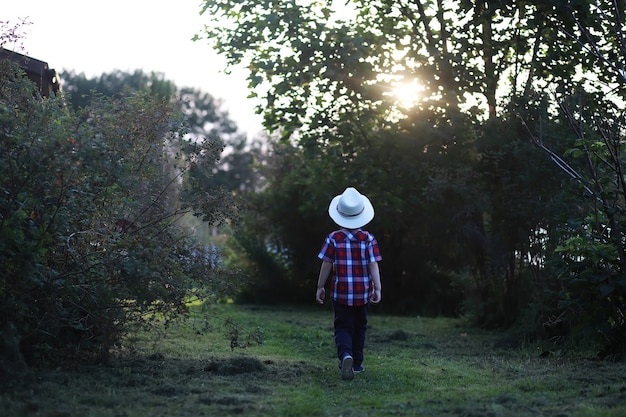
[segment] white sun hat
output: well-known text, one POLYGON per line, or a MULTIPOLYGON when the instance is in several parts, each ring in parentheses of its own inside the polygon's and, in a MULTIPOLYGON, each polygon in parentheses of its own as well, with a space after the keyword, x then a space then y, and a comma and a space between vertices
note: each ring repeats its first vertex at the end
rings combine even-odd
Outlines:
POLYGON ((350 229, 357 229, 366 225, 374 218, 374 209, 369 199, 365 196, 361 194, 353 187, 348 187, 342 194, 333 198, 329 206, 328 212, 333 221, 339 226, 350 229))

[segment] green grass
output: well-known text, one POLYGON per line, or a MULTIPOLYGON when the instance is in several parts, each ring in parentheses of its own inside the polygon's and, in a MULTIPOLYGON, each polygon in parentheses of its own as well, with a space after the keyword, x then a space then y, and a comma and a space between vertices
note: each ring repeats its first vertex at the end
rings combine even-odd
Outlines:
POLYGON ((92 416, 97 417, 184 416, 472 416, 620 417, 626 415, 626 364, 595 361, 581 355, 538 357, 546 346, 526 346, 514 349, 497 348, 505 335, 473 329, 461 320, 385 316, 371 313, 366 351, 366 372, 357 375, 353 381, 342 381, 339 376, 332 334, 332 312, 329 307, 313 308, 219 305, 196 314, 186 323, 170 327, 162 332, 136 335, 135 348, 106 366, 85 366, 74 369, 31 370, 23 380, 17 381, 0 396, 0 408, 4 416, 92 416), (224 322, 227 318, 241 326, 237 341, 244 345, 247 333, 262 329, 264 344, 231 350, 231 332, 224 322))

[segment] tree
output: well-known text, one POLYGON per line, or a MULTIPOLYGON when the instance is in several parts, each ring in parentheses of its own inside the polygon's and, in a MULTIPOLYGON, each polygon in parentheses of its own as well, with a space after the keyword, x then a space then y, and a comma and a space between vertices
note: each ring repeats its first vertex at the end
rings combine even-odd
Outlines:
MULTIPOLYGON (((187 172, 198 185, 212 192, 219 190, 228 192, 234 206, 243 207, 247 204, 242 193, 258 190, 262 179, 256 166, 263 163, 263 144, 261 140, 249 141, 245 133, 241 132, 224 109, 222 100, 200 90, 189 87, 178 87, 172 82, 164 79, 161 73, 146 74, 138 70, 132 73, 116 72, 88 79, 84 75, 68 72, 62 73, 64 89, 69 95, 69 101, 75 109, 79 109, 101 95, 109 97, 122 97, 140 91, 168 99, 181 109, 185 125, 189 127, 191 136, 199 141, 206 139, 221 141, 224 145, 217 165, 208 170, 195 167, 187 172)), ((227 238, 228 232, 224 229, 219 231, 190 216, 186 216, 185 221, 194 232, 194 236, 205 250, 212 250, 218 247, 224 261, 232 265, 244 264, 245 260, 233 250, 234 241, 227 238)), ((230 223, 234 223, 240 212, 231 213, 230 223)))
POLYGON ((71 106, 77 110, 88 105, 100 95, 120 98, 136 92, 141 92, 174 101, 178 100, 178 104, 186 116, 185 119, 193 134, 199 137, 214 135, 230 135, 237 131, 237 127, 222 108, 222 102, 209 94, 190 87, 179 88, 171 81, 164 78, 163 74, 153 72, 146 74, 140 70, 129 73, 118 70, 110 73, 104 73, 97 77, 87 78, 83 73, 77 74, 72 71, 61 73, 63 89, 71 106))
POLYGON ((583 81, 575 94, 555 94, 564 126, 568 126, 575 141, 561 153, 550 136, 545 135, 539 124, 524 120, 535 143, 573 183, 569 190, 576 202, 574 210, 568 210, 569 217, 561 223, 555 239, 557 247, 553 256, 549 258, 551 267, 560 280, 558 299, 561 314, 548 324, 552 326, 565 323, 581 332, 583 336, 602 345, 601 358, 622 359, 626 348, 626 323, 624 307, 626 299, 626 250, 624 246, 626 198, 626 181, 624 177, 623 148, 624 127, 626 123, 623 105, 626 95, 623 63, 626 58, 626 40, 623 21, 624 5, 620 3, 599 3, 588 16, 572 10, 572 16, 578 31, 567 34, 585 47, 589 61, 595 65, 597 76, 583 81), (588 17, 597 23, 591 27, 585 24, 588 17))
MULTIPOLYGON (((593 68, 592 63, 585 60, 581 45, 566 36, 564 31, 576 29, 568 8, 558 2, 468 2, 412 2, 393 0, 364 0, 339 8, 337 3, 319 2, 306 5, 291 1, 233 2, 229 0, 207 0, 202 11, 214 24, 207 26, 206 36, 231 65, 242 65, 250 70, 250 87, 252 91, 264 91, 266 104, 263 109, 268 130, 280 129, 287 136, 306 125, 306 130, 331 128, 338 114, 371 105, 384 106, 397 86, 409 89, 408 83, 417 80, 424 88, 420 102, 424 108, 446 113, 450 121, 470 96, 487 102, 490 116, 496 116, 498 90, 531 93, 538 80, 564 82, 574 73, 576 64, 581 63, 587 68, 593 68)), ((575 3, 587 26, 593 23, 589 1, 575 3)), ((405 114, 412 109, 395 109, 405 114)))
POLYGON ((239 131, 237 126, 224 108, 222 100, 214 97, 210 94, 191 87, 178 87, 171 81, 164 79, 162 74, 153 72, 147 75, 139 69, 131 73, 117 71, 102 74, 98 77, 88 78, 83 74, 76 74, 70 71, 62 73, 63 87, 73 108, 77 110, 89 104, 100 95, 108 97, 120 97, 137 92, 142 92, 171 100, 180 108, 184 116, 184 122, 190 130, 190 135, 200 140, 204 138, 218 138, 224 142, 225 150, 220 158, 221 162, 205 180, 210 182, 210 187, 216 188, 223 187, 231 191, 241 190, 242 184, 254 188, 259 180, 255 175, 252 165, 259 156, 260 143, 250 143, 245 134, 239 131))
MULTIPOLYGON (((205 1, 204 12, 213 20, 205 35, 232 65, 242 65, 250 70, 249 82, 252 94, 263 94, 265 126, 289 144, 276 144, 276 165, 263 192, 266 211, 258 219, 267 218, 269 235, 280 242, 271 246, 285 248, 296 284, 314 269, 307 260, 316 252, 318 244, 303 245, 301 236, 311 236, 333 225, 324 222, 324 202, 351 183, 381 203, 372 227, 380 230, 381 248, 387 248, 381 268, 389 280, 385 291, 393 297, 394 305, 403 310, 421 308, 431 300, 437 300, 428 311, 459 311, 459 296, 453 287, 456 277, 469 273, 470 281, 479 282, 481 270, 494 272, 479 286, 488 287, 494 282, 506 289, 507 273, 523 273, 508 267, 529 250, 530 237, 543 221, 532 210, 536 207, 514 190, 534 190, 543 170, 521 177, 505 169, 511 155, 521 161, 524 153, 512 154, 524 140, 523 131, 505 125, 517 119, 497 108, 496 94, 505 94, 515 104, 533 96, 535 87, 553 81, 564 85, 581 61, 580 45, 564 35, 562 29, 576 27, 564 8, 547 6, 542 2, 448 2, 360 1, 352 3, 341 16, 331 3, 302 4, 290 1, 234 2, 227 0, 205 1), (422 95, 407 106, 397 101, 392 92, 417 80, 423 87, 422 95), (461 239, 472 224, 483 233, 481 238, 494 253, 476 251, 477 240, 461 239), (506 204, 513 197, 517 203, 516 218, 505 215, 506 204), (501 162, 491 166, 482 159, 486 154, 503 156, 501 162), (492 179, 506 173, 508 183, 496 187, 492 179), (507 258, 499 270, 483 262, 507 258), (507 245, 498 244, 506 231, 515 230, 507 245), (494 121, 486 127, 480 103, 494 121), (516 137, 498 138, 499 132, 516 133, 516 137), (280 156, 288 148, 288 160, 280 156), (461 219, 470 214, 473 223, 461 219), (472 97, 479 105, 469 105, 472 97), (422 298, 405 294, 425 294, 422 298)), ((515 315, 499 310, 499 323, 511 322, 515 315)), ((546 197, 559 194, 552 189, 544 187, 546 197)), ((577 6, 584 11, 589 5, 583 1, 577 6)))

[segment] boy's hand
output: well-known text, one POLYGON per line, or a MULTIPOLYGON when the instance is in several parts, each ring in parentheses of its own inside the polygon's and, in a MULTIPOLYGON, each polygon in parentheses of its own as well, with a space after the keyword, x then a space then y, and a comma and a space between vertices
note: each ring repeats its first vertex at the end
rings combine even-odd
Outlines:
POLYGON ((322 286, 322 288, 318 288, 316 294, 316 300, 318 304, 322 304, 324 303, 325 295, 325 290, 322 286))
POLYGON ((370 301, 375 304, 380 302, 381 300, 381 289, 374 289, 370 301))

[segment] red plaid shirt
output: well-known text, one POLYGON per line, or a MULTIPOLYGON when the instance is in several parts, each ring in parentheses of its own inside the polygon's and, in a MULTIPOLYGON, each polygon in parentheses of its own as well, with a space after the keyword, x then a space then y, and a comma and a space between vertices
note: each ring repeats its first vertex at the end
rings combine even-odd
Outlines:
POLYGON ((318 257, 322 260, 333 264, 333 269, 331 285, 332 299, 341 304, 352 306, 360 306, 368 303, 372 294, 373 286, 369 275, 368 264, 382 260, 377 242, 373 235, 366 231, 341 229, 333 232, 328 235, 318 257))

